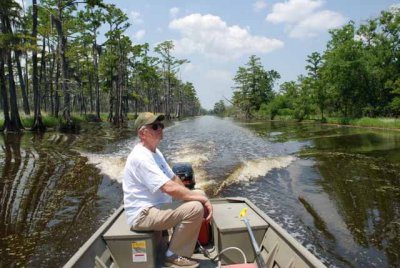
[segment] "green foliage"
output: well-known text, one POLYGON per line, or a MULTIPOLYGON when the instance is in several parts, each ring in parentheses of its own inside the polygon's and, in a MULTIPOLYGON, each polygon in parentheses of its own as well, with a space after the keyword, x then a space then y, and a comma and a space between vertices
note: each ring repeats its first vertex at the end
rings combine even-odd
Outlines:
POLYGON ((400 127, 400 119, 394 118, 375 118, 365 117, 359 118, 330 117, 326 118, 326 123, 334 124, 355 125, 353 126, 372 127, 383 128, 394 129, 399 129, 400 127))
POLYGON ((271 120, 274 120, 277 115, 292 115, 292 111, 291 106, 292 106, 287 95, 283 94, 284 95, 277 95, 270 103, 266 104, 263 109, 265 110, 270 117, 271 120))
MULTIPOLYGON (((59 124, 59 119, 53 116, 49 115, 43 115, 42 118, 44 125, 48 128, 54 128, 58 126, 59 124)), ((26 116, 21 118, 22 126, 23 124, 24 128, 28 129, 32 127, 34 123, 34 117, 32 116, 26 116)), ((4 123, 2 119, 0 119, 0 127, 4 123)))
POLYGON ((223 115, 225 112, 226 108, 223 100, 218 101, 220 102, 215 103, 213 111, 213 113, 219 115, 223 115))
POLYGON ((48 115, 43 117, 43 122, 45 126, 49 128, 53 128, 57 126, 59 122, 59 119, 53 116, 48 115))
POLYGON ((250 118, 254 112, 259 110, 262 104, 270 102, 274 97, 273 87, 276 80, 280 78, 279 73, 273 70, 266 71, 262 65, 260 59, 254 55, 251 55, 245 67, 239 67, 239 68, 234 78, 235 85, 235 89, 233 97, 233 104, 243 111, 246 118, 250 118))
POLYGON ((127 113, 129 114, 127 116, 128 120, 136 120, 136 119, 138 116, 138 114, 127 113))
POLYGON ((32 117, 24 117, 26 118, 21 118, 22 125, 26 128, 30 128, 32 127, 34 122, 34 118, 32 117))

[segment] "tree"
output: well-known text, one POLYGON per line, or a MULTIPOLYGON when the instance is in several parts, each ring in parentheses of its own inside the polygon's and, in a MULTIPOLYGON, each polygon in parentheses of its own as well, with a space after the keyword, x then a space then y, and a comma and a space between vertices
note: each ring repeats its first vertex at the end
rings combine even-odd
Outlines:
POLYGON ((274 96, 273 89, 275 81, 280 78, 279 73, 273 70, 265 71, 263 66, 261 64, 260 59, 254 55, 251 55, 246 65, 248 67, 239 67, 239 68, 234 78, 235 85, 234 90, 233 103, 239 107, 244 113, 246 118, 252 117, 252 113, 259 110, 261 104, 270 102, 274 96))
POLYGON ((214 104, 214 106, 213 113, 214 113, 218 115, 223 115, 226 109, 225 105, 223 100, 220 100, 220 101, 214 104))
POLYGON ((108 13, 105 18, 106 21, 109 25, 109 31, 105 34, 108 39, 106 45, 106 49, 104 57, 104 70, 107 76, 106 81, 107 86, 110 88, 109 95, 110 96, 109 105, 110 103, 108 120, 117 125, 121 124, 123 121, 123 99, 126 94, 123 81, 127 78, 128 54, 132 51, 132 44, 129 38, 123 35, 123 32, 129 27, 128 18, 120 9, 115 7, 115 5, 108 5, 107 8, 108 13))
MULTIPOLYGON (((99 56, 102 49, 101 45, 97 44, 97 40, 98 30, 103 22, 105 22, 105 13, 103 13, 103 6, 99 6, 101 7, 96 9, 87 4, 84 10, 80 11, 78 15, 80 21, 84 22, 84 26, 83 31, 86 31, 89 40, 92 44, 92 49, 91 49, 93 64, 93 77, 95 96, 95 112, 97 121, 101 121, 100 114, 100 99, 99 66, 99 56)), ((91 86, 90 88, 90 94, 92 91, 91 86)))
POLYGON ((19 14, 20 6, 12 0, 4 0, 0 8, 0 28, 2 34, 1 41, 1 56, 2 58, 0 64, 0 76, 2 76, 0 80, 1 83, 5 120, 3 128, 4 131, 13 131, 18 132, 22 130, 23 128, 20 118, 18 109, 17 100, 16 87, 14 79, 14 74, 12 56, 12 50, 15 50, 15 46, 19 41, 17 36, 13 32, 11 22, 19 20, 19 14), (9 104, 8 103, 8 94, 6 94, 6 82, 8 78, 9 104), (5 71, 5 64, 7 64, 7 69, 8 75, 6 80, 5 71), (12 113, 10 117, 8 117, 8 112, 12 113))
POLYGON ((362 112, 362 108, 367 103, 366 82, 367 73, 365 67, 362 63, 362 42, 355 39, 355 30, 354 23, 351 22, 339 29, 331 30, 332 39, 328 42, 327 49, 324 56, 324 64, 321 73, 325 82, 323 86, 333 89, 333 98, 337 99, 336 104, 337 108, 340 109, 342 115, 346 117, 351 116, 360 116, 362 112))
POLYGON ((393 115, 397 118, 400 114, 400 79, 399 77, 396 81, 392 82, 393 81, 389 81, 386 83, 386 87, 391 89, 390 93, 394 95, 394 97, 390 103, 389 106, 392 111, 392 117, 393 115))
MULTIPOLYGON (((40 97, 38 79, 37 53, 36 49, 34 48, 32 52, 32 81, 34 97, 34 122, 32 128, 33 131, 45 131, 46 128, 42 120, 40 105, 40 97)), ((37 2, 36 0, 32 0, 32 22, 33 20, 32 27, 32 34, 33 42, 35 42, 31 45, 35 48, 37 36, 37 25, 38 13, 37 2)))
POLYGON ((321 79, 320 70, 323 63, 322 55, 317 52, 313 52, 311 55, 307 56, 307 61, 308 65, 305 67, 308 72, 309 77, 308 84, 311 88, 312 93, 315 101, 321 113, 321 120, 324 120, 324 111, 326 104, 327 94, 326 89, 323 85, 321 79))
POLYGON ((171 55, 172 51, 173 51, 174 47, 173 41, 165 41, 155 46, 155 52, 161 55, 163 74, 165 80, 166 86, 164 97, 164 112, 167 119, 171 118, 171 110, 173 94, 172 85, 172 81, 180 66, 184 64, 190 62, 185 59, 181 60, 182 59, 177 59, 171 55))

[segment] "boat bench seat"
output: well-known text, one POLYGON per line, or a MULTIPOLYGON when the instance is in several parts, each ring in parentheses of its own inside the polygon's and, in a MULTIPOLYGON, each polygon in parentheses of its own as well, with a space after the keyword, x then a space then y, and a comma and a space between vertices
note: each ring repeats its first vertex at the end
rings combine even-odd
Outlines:
POLYGON ((142 231, 140 232, 131 230, 129 225, 127 223, 125 212, 122 212, 108 230, 104 233, 103 237, 107 244, 115 261, 116 259, 118 267, 130 267, 134 266, 139 268, 144 267, 156 267, 157 256, 162 256, 165 254, 159 254, 166 249, 166 241, 164 241, 161 231, 142 231))

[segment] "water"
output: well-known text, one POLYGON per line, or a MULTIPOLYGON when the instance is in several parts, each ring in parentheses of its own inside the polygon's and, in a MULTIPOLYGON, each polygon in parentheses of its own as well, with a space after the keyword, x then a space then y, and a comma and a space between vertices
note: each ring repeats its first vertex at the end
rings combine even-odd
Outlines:
MULTIPOLYGON (((249 198, 327 265, 341 267, 398 267, 400 263, 400 132, 394 132, 309 124, 281 123, 246 123, 206 116, 173 123, 165 129, 164 140, 159 146, 169 163, 189 162, 193 165, 197 184, 211 196, 243 196, 249 198)), ((16 266, 51 267, 62 265, 122 202, 121 173, 127 155, 137 141, 131 129, 111 129, 107 126, 88 125, 84 133, 73 135, 50 133, 38 137, 28 133, 21 136, 8 136, 0 138, 0 205, 0 267, 16 266)))

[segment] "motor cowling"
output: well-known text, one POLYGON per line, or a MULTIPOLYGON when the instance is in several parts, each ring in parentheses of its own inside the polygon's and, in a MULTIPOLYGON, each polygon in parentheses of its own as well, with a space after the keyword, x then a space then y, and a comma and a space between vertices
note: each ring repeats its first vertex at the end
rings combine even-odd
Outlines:
POLYGON ((179 177, 184 185, 189 189, 193 189, 195 186, 195 179, 193 169, 191 164, 189 163, 176 163, 172 168, 173 172, 179 177))

